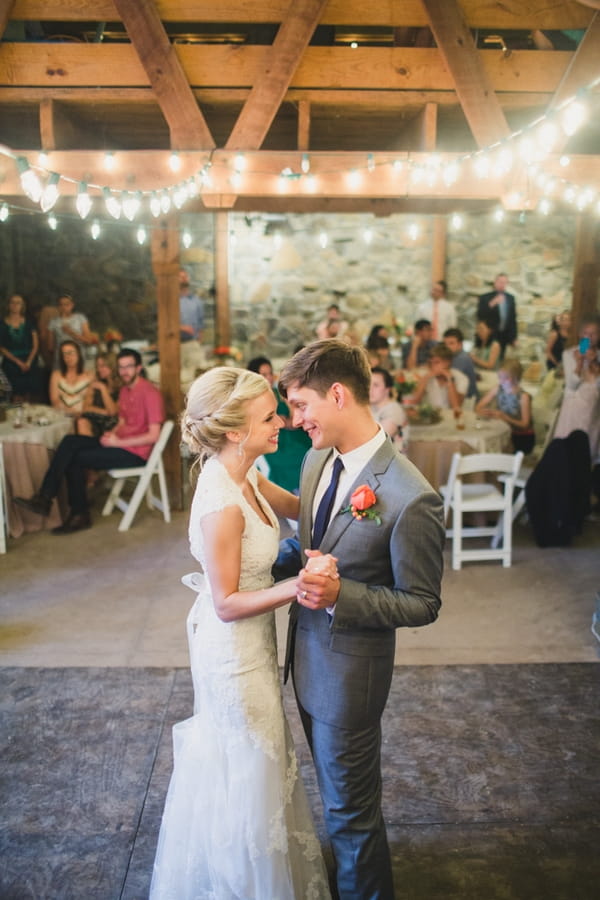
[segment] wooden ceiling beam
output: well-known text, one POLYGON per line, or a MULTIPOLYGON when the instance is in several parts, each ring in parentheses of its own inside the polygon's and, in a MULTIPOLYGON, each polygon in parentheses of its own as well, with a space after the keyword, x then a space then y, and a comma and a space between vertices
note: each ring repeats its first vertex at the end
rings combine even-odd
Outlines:
MULTIPOLYGON (((461 0, 465 18, 471 28, 515 29, 540 28, 551 30, 586 28, 591 19, 592 11, 575 0, 530 0, 526 3, 516 0, 483 3, 479 0, 461 0)), ((221 0, 217 3, 211 0, 156 0, 156 7, 161 20, 170 22, 277 23, 283 21, 289 4, 289 0, 221 0)), ((427 26, 428 22, 421 0, 388 0, 384 3, 366 3, 362 0, 329 0, 324 10, 321 22, 328 25, 427 26)), ((113 21, 118 18, 113 0, 85 0, 75 3, 71 0, 15 0, 13 17, 20 20, 47 21, 113 21)))
MULTIPOLYGON (((458 103, 455 92, 421 90, 396 92, 385 90, 312 90, 308 88, 289 88, 284 101, 292 103, 308 103, 315 109, 331 106, 361 109, 403 110, 408 107, 418 111, 425 103, 434 103, 439 106, 452 106, 458 103)), ((77 103, 110 104, 155 102, 151 89, 134 87, 61 87, 50 90, 54 99, 77 103)), ((249 88, 195 88, 192 93, 200 103, 214 104, 242 103, 249 94, 249 88)), ((0 88, 0 106, 12 104, 38 104, 50 91, 45 87, 14 86, 0 88)), ((545 108, 553 96, 552 92, 518 92, 511 91, 497 94, 503 106, 513 109, 536 107, 545 108)))
MULTIPOLYGON (((290 82, 290 88, 310 90, 336 90, 455 91, 454 80, 438 48, 346 48, 309 46, 290 82)), ((24 85, 50 88, 54 91, 67 87, 121 88, 149 86, 152 81, 132 46, 126 44, 20 43, 4 43, 0 48, 0 100, 5 89, 24 85)), ((466 79, 481 77, 490 83, 490 91, 545 93, 556 91, 574 55, 566 51, 518 51, 506 58, 499 49, 477 51, 473 48, 464 77, 465 88, 475 93, 476 86, 466 79)), ((254 46, 204 46, 170 45, 173 59, 178 58, 191 88, 252 88, 264 70, 265 48, 254 46)), ((446 0, 425 0, 442 8, 446 0)), ((128 0, 118 0, 127 5, 128 0)))
POLYGON ((600 69, 599 63, 600 55, 600 12, 595 12, 592 20, 576 50, 573 55, 549 106, 550 109, 555 108, 575 94, 582 85, 588 84, 598 77, 600 69))
POLYGON ((197 104, 175 50, 166 33, 155 6, 153 0, 114 0, 115 5, 151 85, 157 101, 169 126, 172 148, 177 150, 184 149, 205 149, 214 147, 215 143, 202 113, 197 104))
POLYGON ((263 66, 253 86, 226 144, 227 149, 258 149, 262 144, 282 102, 293 76, 313 34, 327 0, 293 0, 271 48, 265 48, 263 66))
POLYGON ((422 0, 439 50, 452 76, 463 111, 476 141, 481 148, 510 135, 511 131, 495 93, 493 81, 485 69, 457 0, 422 0))

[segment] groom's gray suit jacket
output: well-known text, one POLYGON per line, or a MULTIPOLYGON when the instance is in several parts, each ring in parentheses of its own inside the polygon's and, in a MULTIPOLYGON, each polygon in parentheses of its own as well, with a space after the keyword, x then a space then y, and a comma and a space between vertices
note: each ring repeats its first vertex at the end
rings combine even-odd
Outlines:
MULTIPOLYGON (((298 605, 293 668, 295 689, 300 703, 311 716, 338 727, 356 729, 376 725, 387 700, 394 662, 396 627, 417 627, 435 621, 441 603, 440 590, 444 536, 441 499, 415 467, 395 450, 388 439, 376 452, 343 497, 340 509, 349 506, 351 494, 358 485, 367 484, 375 493, 381 524, 367 518, 358 521, 348 512, 333 515, 319 550, 337 556, 341 587, 332 619, 325 610, 313 611, 298 605)), ((314 494, 330 450, 308 451, 301 475, 299 535, 302 552, 311 546, 311 521, 314 494)))

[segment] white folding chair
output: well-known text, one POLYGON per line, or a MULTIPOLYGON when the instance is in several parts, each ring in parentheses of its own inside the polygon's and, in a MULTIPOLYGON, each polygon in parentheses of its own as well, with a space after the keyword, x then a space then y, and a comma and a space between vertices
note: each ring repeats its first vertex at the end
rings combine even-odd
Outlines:
POLYGON ((3 456, 3 446, 0 442, 0 553, 7 553, 7 541, 8 517, 6 483, 3 456))
POLYGON ((452 569, 459 570, 463 561, 490 560, 501 560, 504 567, 510 567, 512 551, 512 507, 514 486, 522 463, 523 452, 513 454, 482 453, 463 456, 457 452, 453 456, 448 483, 440 488, 443 498, 446 517, 452 512, 452 528, 446 531, 452 539, 452 569), (497 512, 502 516, 502 547, 491 546, 467 549, 463 548, 463 539, 468 538, 495 536, 498 525, 468 526, 463 525, 463 514, 468 513, 482 513, 497 512), (490 482, 472 483, 463 483, 463 476, 474 473, 504 475, 503 491, 490 482))
POLYGON ((118 527, 119 532, 128 530, 143 498, 145 496, 149 508, 154 507, 162 511, 165 522, 171 522, 170 508, 162 456, 163 452, 174 426, 174 421, 166 421, 162 426, 158 439, 153 448, 152 452, 145 465, 137 467, 111 469, 107 472, 115 481, 102 511, 102 515, 108 516, 116 505, 124 514, 118 527), (129 501, 125 501, 120 495, 125 482, 128 478, 137 478, 138 482, 129 501), (152 477, 157 474, 160 492, 160 499, 152 492, 152 477))

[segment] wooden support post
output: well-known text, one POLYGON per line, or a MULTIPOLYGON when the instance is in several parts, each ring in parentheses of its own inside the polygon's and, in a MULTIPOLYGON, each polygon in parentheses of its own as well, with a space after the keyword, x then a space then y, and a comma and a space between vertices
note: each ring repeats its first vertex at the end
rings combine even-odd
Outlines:
POLYGON ((231 338, 231 329, 229 295, 229 282, 228 275, 229 265, 228 242, 229 217, 227 211, 217 211, 215 215, 215 329, 216 333, 215 340, 216 345, 229 345, 231 338))
POLYGON ((587 213, 581 213, 577 218, 575 242, 572 317, 571 331, 569 343, 575 342, 577 338, 581 319, 590 316, 598 315, 600 272, 600 225, 594 216, 587 213))
MULTIPOLYGON (((160 221, 159 226, 152 231, 152 265, 156 281, 158 321, 158 345, 160 364, 160 387, 165 405, 166 416, 178 423, 183 404, 181 392, 180 369, 179 298, 178 274, 180 266, 179 255, 179 232, 176 219, 170 218, 160 221)), ((177 423, 163 456, 171 506, 175 509, 183 509, 183 491, 180 446, 180 431, 177 423)))

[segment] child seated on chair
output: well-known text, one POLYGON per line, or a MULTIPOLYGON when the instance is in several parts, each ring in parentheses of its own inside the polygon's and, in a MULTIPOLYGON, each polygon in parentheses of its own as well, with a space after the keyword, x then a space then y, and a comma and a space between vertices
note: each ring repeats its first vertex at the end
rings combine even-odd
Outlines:
POLYGON ((122 386, 118 399, 119 420, 115 428, 104 433, 99 439, 86 435, 67 435, 58 446, 38 493, 30 498, 15 497, 14 501, 25 509, 43 516, 48 515, 52 501, 57 495, 64 475, 67 482, 70 513, 65 523, 52 531, 61 535, 91 527, 86 488, 86 470, 107 470, 115 468, 135 468, 146 463, 159 436, 164 418, 164 408, 160 392, 141 375, 142 365, 140 354, 134 350, 124 347, 118 355, 117 367, 122 386))
POLYGON ((525 454, 532 452, 535 442, 535 437, 531 409, 531 396, 521 388, 522 368, 521 363, 516 359, 510 358, 504 360, 498 372, 498 384, 489 390, 481 399, 475 407, 476 414, 483 417, 497 418, 506 422, 511 427, 511 436, 514 452, 521 451, 525 454), (490 406, 495 400, 495 407, 490 406))

